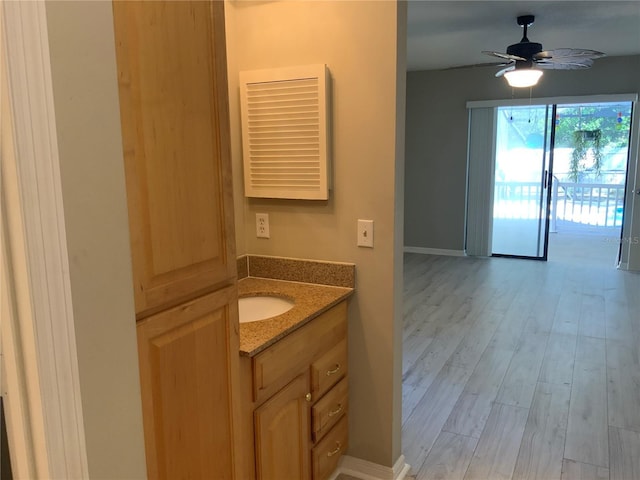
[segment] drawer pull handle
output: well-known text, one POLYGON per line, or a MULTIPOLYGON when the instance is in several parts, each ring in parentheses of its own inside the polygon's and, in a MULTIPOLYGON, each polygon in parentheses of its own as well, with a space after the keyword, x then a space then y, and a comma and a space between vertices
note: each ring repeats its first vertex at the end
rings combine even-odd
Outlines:
POLYGON ((340 452, 341 448, 341 445, 339 441, 336 441, 336 447, 334 450, 327 453, 327 457, 331 457, 340 452))
POLYGON ((332 411, 329 411, 328 416, 331 417, 332 417, 338 414, 342 411, 342 404, 338 404, 337 409, 332 411))
POLYGON ((336 373, 340 370, 341 367, 339 363, 338 362, 332 370, 328 370, 326 374, 328 376, 330 376, 336 373))

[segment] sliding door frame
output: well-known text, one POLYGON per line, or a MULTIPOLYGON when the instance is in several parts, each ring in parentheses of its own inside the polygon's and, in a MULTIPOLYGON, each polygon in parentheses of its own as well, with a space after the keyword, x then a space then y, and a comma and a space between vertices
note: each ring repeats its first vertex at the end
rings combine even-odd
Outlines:
MULTIPOLYGON (((633 102, 629 149, 627 166, 626 191, 624 206, 625 214, 623 220, 621 239, 621 246, 618 269, 627 270, 640 270, 640 234, 640 194, 634 193, 640 190, 640 160, 639 156, 640 130, 640 113, 637 107, 638 93, 613 94, 574 96, 542 97, 531 99, 512 99, 477 101, 469 101, 466 105, 469 112, 470 125, 472 112, 477 109, 491 109, 495 111, 498 107, 540 105, 554 105, 565 105, 595 103, 633 102)), ((465 220, 466 224, 465 233, 465 251, 467 255, 478 255, 487 256, 491 255, 490 250, 492 225, 489 219, 489 227, 482 228, 475 224, 484 221, 480 218, 475 218, 475 213, 470 208, 470 194, 468 191, 465 220)), ((472 188, 470 177, 472 155, 471 142, 469 142, 468 153, 468 189, 472 188)), ((487 133, 495 138, 495 121, 487 133)), ((492 143, 492 156, 495 157, 495 141, 492 143)), ((488 196, 493 204, 493 193, 488 196)), ((513 258, 522 258, 515 256, 509 256, 513 258)), ((545 254, 547 249, 548 243, 545 247, 545 254)), ((551 183, 548 190, 551 192, 551 183)))

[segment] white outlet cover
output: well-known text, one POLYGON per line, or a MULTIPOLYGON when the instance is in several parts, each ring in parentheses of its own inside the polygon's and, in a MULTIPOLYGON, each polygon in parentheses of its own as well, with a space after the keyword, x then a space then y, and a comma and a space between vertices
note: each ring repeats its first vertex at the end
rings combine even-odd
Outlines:
POLYGON ((256 236, 259 238, 270 238, 269 217, 268 213, 256 213, 256 236))

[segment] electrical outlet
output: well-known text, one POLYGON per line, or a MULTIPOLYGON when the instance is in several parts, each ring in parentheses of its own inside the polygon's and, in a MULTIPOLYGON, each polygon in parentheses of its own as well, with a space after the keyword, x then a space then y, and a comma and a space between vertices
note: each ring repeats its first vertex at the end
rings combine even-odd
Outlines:
POLYGON ((260 238, 270 238, 269 219, 269 215, 266 213, 256 213, 256 236, 260 238))
POLYGON ((366 247, 373 248, 374 242, 373 244, 374 239, 373 220, 363 220, 359 219, 357 222, 358 231, 357 234, 357 245, 362 247, 366 247))

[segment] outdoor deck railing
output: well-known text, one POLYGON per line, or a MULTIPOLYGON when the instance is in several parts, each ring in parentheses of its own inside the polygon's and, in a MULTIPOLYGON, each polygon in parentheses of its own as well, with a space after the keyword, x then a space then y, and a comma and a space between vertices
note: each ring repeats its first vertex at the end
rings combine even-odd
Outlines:
POLYGON ((551 231, 556 231, 558 219, 589 225, 605 227, 620 227, 622 223, 622 217, 624 206, 624 185, 614 184, 555 182, 552 189, 551 231))
MULTIPOLYGON (((624 206, 624 185, 612 184, 560 182, 554 178, 552 190, 550 231, 557 231, 557 221, 561 220, 588 225, 606 227, 619 227, 622 223, 622 214, 624 206)), ((539 182, 496 182, 494 196, 494 217, 508 219, 528 219, 535 218, 539 215, 541 191, 541 186, 539 182)))

